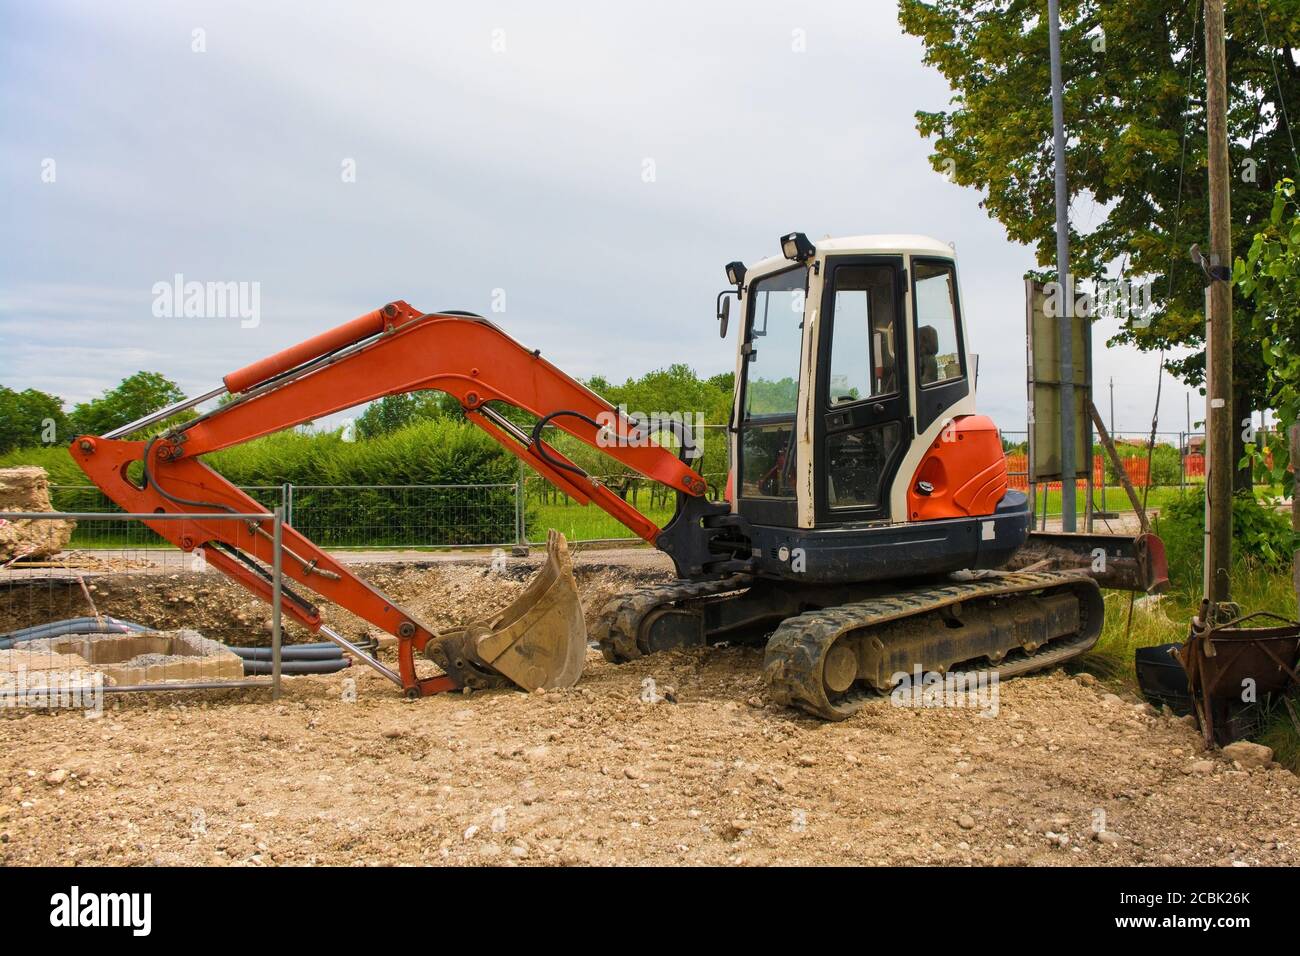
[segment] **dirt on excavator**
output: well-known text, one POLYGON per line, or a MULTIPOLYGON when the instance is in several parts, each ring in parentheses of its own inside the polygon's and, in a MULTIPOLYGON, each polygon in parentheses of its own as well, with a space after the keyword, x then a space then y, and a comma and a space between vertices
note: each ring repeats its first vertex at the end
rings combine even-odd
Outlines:
MULTIPOLYGON (((659 654, 616 667, 589 650, 583 677, 572 689, 529 693, 506 689, 405 701, 394 686, 360 665, 334 675, 290 678, 279 703, 260 690, 110 698, 104 714, 0 712, 0 864, 478 864, 640 863, 785 864, 1300 864, 1300 780, 1282 768, 1246 769, 1202 751, 1199 736, 1185 723, 1059 670, 1002 683, 995 715, 968 708, 915 709, 877 700, 843 723, 827 723, 775 705, 765 696, 760 648, 724 647, 659 654)), ((215 572, 102 573, 89 580, 90 596, 103 612, 157 626, 182 624, 231 643, 266 644, 267 610, 215 572)), ((486 556, 416 564, 395 555, 357 570, 435 628, 487 618, 523 591, 540 558, 492 564, 486 556)), ((588 624, 608 597, 671 574, 662 554, 632 550, 574 554, 574 569, 588 624)), ((0 587, 0 617, 39 616, 58 591, 0 587)), ((328 608, 327 621, 348 636, 361 629, 356 619, 328 608)))

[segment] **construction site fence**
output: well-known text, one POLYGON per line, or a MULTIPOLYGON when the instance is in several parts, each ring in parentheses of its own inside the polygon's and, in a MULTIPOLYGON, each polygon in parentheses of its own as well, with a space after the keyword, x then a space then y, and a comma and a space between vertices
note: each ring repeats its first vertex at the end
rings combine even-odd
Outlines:
POLYGON ((102 713, 104 695, 123 693, 264 688, 277 698, 281 691, 283 620, 275 604, 226 618, 209 610, 205 551, 183 552, 146 528, 144 521, 169 525, 178 538, 201 537, 198 522, 210 529, 220 523, 223 536, 244 555, 270 552, 257 566, 272 595, 282 593, 282 514, 278 507, 264 512, 233 513, 141 514, 86 510, 61 513, 0 511, 0 527, 10 525, 19 533, 6 536, 8 546, 0 562, 0 714, 64 707, 102 713), (219 624, 237 630, 240 644, 265 646, 263 666, 251 669, 220 640, 228 636, 213 628, 219 624), (137 542, 110 550, 76 550, 77 534, 99 540, 111 524, 115 538, 137 542), (48 551, 66 536, 69 522, 75 522, 72 548, 53 554, 48 551))
MULTIPOLYGON (((581 506, 541 477, 521 467, 514 482, 439 484, 266 484, 240 487, 263 509, 281 508, 285 521, 324 549, 396 549, 507 548, 544 542, 548 528, 560 530, 573 542, 616 542, 636 540, 628 529, 594 505, 581 506)), ((1197 432, 1161 432, 1148 455, 1149 434, 1123 433, 1114 436, 1124 472, 1135 489, 1156 509, 1170 495, 1195 491, 1205 481, 1204 435, 1197 432)), ((607 474, 596 478, 662 528, 671 518, 676 506, 676 493, 655 481, 635 475, 607 474)), ((1060 515, 1061 482, 1030 482, 1025 432, 1002 432, 1011 489, 1027 492, 1036 484, 1035 514, 1060 515)), ((78 525, 72 545, 85 548, 125 548, 161 544, 161 540, 141 523, 110 518, 78 525)), ((1098 444, 1092 459, 1093 511, 1123 513, 1132 509, 1114 465, 1098 444)), ((119 509, 92 485, 51 485, 51 497, 56 510, 112 514, 119 509)), ((704 471, 711 498, 723 498, 727 492, 727 470, 704 471)), ((1076 497, 1080 513, 1084 512, 1087 482, 1080 478, 1076 497)))

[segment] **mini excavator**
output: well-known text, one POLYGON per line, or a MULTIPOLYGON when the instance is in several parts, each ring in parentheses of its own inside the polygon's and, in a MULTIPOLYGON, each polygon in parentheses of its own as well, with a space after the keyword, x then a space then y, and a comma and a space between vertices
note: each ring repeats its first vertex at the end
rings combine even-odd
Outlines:
MULTIPOLYGON (((563 536, 550 532, 545 563, 521 596, 491 619, 444 631, 431 630, 291 527, 283 527, 283 574, 398 639, 396 672, 326 626, 317 607, 294 586, 281 589, 282 613, 340 644, 415 697, 462 688, 571 686, 580 675, 590 636, 609 661, 622 662, 668 648, 748 641, 765 642, 764 675, 771 698, 829 720, 844 719, 907 673, 994 669, 1004 678, 1059 664, 1090 649, 1103 626, 1102 587, 1152 592, 1167 584, 1163 548, 1157 537, 1035 533, 1029 498, 1011 487, 1000 432, 977 408, 954 253, 948 245, 921 236, 863 236, 812 241, 794 232, 780 239, 781 254, 751 265, 731 262, 715 314, 725 337, 734 301, 740 315, 726 495, 717 501, 682 452, 648 438, 645 427, 479 315, 456 311, 424 313, 399 300, 224 376, 222 386, 100 436, 78 436, 69 450, 82 469, 119 507, 139 513, 260 513, 262 507, 202 461, 204 455, 386 396, 434 388, 457 398, 467 418, 574 500, 601 508, 672 559, 677 579, 622 594, 601 609, 589 636, 563 536), (675 514, 662 529, 546 441, 547 426, 568 434, 677 493, 675 514), (127 437, 217 397, 223 404, 139 441, 127 437), (510 406, 531 416, 531 430, 504 413, 510 406)), ((149 522, 152 530, 270 602, 273 541, 269 521, 149 522)))

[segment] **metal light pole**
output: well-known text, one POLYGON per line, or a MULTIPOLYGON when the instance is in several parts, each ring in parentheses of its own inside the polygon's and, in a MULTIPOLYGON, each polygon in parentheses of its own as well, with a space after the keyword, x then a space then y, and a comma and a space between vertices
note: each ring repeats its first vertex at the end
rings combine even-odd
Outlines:
MULTIPOLYGON (((1232 524, 1233 441, 1232 400, 1233 387, 1232 293, 1229 280, 1212 278, 1206 290, 1207 330, 1207 367, 1205 596, 1211 603, 1212 621, 1218 607, 1231 601, 1230 586, 1232 524)), ((1210 210, 1210 265, 1212 269, 1231 263, 1231 233, 1230 172, 1228 146, 1224 0, 1206 0, 1205 44, 1206 48, 1208 163, 1210 210)))
POLYGON ((1068 202, 1063 111, 1063 87, 1060 45, 1059 0, 1048 0, 1049 42, 1054 139, 1057 270, 1063 308, 1060 320, 1059 370, 1060 387, 1060 460, 1062 479, 1062 530, 1069 533, 1076 530, 1076 495, 1074 382, 1072 325, 1074 308, 1072 284, 1069 273, 1068 202))

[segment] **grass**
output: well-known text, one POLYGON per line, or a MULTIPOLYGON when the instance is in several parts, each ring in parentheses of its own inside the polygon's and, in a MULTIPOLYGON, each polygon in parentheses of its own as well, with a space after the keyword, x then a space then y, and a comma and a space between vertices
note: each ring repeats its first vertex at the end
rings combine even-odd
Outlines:
MULTIPOLYGON (((1142 601, 1134 607, 1131 629, 1128 624, 1129 594, 1111 590, 1105 593, 1106 617, 1101 637, 1090 652, 1071 665, 1071 671, 1088 671, 1114 691, 1138 692, 1134 656, 1138 648, 1186 640, 1191 620, 1200 603, 1200 593, 1186 588, 1174 588, 1157 600, 1142 601)), ((1297 599, 1289 574, 1246 565, 1237 568, 1233 581, 1233 597, 1245 613, 1263 609, 1293 619, 1297 618, 1297 599)), ((1278 706, 1256 740, 1273 748, 1276 761, 1300 774, 1300 738, 1284 706, 1278 706)))
MULTIPOLYGON (((1182 487, 1175 486, 1152 486, 1146 499, 1146 507, 1150 510, 1160 510, 1171 501, 1183 494, 1182 487)), ((1106 486, 1104 498, 1107 512, 1132 513, 1133 509, 1126 492, 1121 486, 1106 486)), ((1052 490, 1047 493, 1047 507, 1049 517, 1062 514, 1060 490, 1052 490)), ((1282 496, 1282 489, 1278 486, 1256 485, 1253 489, 1257 498, 1282 496)), ((1076 496, 1076 513, 1083 516, 1086 508, 1086 493, 1082 485, 1076 496)), ((1103 494, 1100 486, 1094 489, 1094 504, 1097 511, 1102 510, 1103 494)), ((1199 478, 1188 481, 1188 492, 1203 485, 1205 480, 1199 478)), ((1037 502, 1037 513, 1041 514, 1043 505, 1041 493, 1037 502)), ((1140 501, 1144 494, 1144 488, 1135 488, 1140 501)))
MULTIPOLYGON (((595 505, 583 506, 567 501, 563 503, 531 504, 527 536, 532 540, 542 540, 547 530, 553 528, 561 532, 571 541, 585 541, 633 537, 632 532, 618 521, 595 505)), ((638 505, 638 509, 650 520, 662 528, 672 517, 674 508, 672 504, 662 507, 650 508, 644 498, 638 505)))

